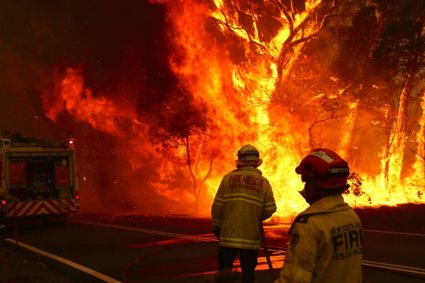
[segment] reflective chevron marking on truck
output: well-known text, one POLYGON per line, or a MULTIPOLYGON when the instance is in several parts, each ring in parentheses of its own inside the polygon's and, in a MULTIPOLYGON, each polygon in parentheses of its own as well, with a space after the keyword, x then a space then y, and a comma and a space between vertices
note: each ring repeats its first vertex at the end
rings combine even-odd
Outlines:
POLYGON ((11 217, 18 216, 43 215, 46 214, 64 213, 78 211, 79 207, 78 202, 74 199, 61 199, 59 200, 42 200, 38 201, 14 202, 10 202, 7 208, 7 216, 11 217))

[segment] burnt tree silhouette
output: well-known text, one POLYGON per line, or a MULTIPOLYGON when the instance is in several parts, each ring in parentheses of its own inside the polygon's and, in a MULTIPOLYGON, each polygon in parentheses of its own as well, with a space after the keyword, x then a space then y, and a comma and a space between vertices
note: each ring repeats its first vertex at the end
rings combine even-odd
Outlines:
MULTIPOLYGON (((164 110, 158 113, 159 119, 155 120, 156 125, 151 128, 151 135, 153 142, 159 145, 161 151, 165 158, 177 159, 176 163, 185 166, 190 179, 190 188, 188 191, 193 197, 195 201, 195 213, 199 210, 199 202, 202 192, 203 185, 209 178, 213 168, 214 156, 212 151, 208 147, 210 136, 208 132, 208 119, 205 113, 207 113, 205 105, 194 105, 190 93, 181 88, 168 95, 170 98, 163 106, 164 110), (177 152, 181 149, 184 149, 184 154, 176 154, 170 157, 169 150, 177 152)), ((181 168, 176 168, 177 172, 181 168)))

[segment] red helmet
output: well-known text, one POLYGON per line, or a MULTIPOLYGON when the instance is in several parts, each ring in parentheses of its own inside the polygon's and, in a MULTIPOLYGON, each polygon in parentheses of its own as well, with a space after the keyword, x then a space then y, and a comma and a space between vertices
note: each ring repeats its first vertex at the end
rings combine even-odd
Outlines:
POLYGON ((349 170, 348 163, 339 156, 338 154, 331 150, 324 148, 319 148, 314 150, 302 160, 300 164, 296 169, 296 173, 301 174, 303 182, 313 179, 319 182, 320 187, 332 189, 339 188, 347 186, 347 179, 349 175, 349 170))

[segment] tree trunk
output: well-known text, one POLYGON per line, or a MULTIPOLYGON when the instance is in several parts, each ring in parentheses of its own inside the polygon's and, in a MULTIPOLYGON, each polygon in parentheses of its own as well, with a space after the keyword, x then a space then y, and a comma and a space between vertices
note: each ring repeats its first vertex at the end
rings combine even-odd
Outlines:
POLYGON ((411 90, 412 76, 410 76, 406 81, 405 85, 400 95, 396 117, 390 134, 385 156, 385 167, 384 165, 385 180, 390 190, 396 185, 400 183, 403 164, 406 136, 407 107, 408 99, 411 90))

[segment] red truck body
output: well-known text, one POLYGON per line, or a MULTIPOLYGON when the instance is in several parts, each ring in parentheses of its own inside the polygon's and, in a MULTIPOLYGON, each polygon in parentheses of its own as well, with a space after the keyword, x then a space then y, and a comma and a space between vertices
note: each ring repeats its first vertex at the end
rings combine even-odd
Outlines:
POLYGON ((34 216, 34 215, 55 216, 62 216, 79 211, 79 194, 75 155, 75 141, 72 137, 60 142, 40 141, 33 138, 22 138, 18 136, 6 137, 1 137, 0 168, 1 179, 0 188, 0 215, 4 218, 34 216))

